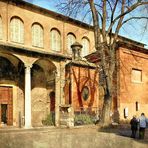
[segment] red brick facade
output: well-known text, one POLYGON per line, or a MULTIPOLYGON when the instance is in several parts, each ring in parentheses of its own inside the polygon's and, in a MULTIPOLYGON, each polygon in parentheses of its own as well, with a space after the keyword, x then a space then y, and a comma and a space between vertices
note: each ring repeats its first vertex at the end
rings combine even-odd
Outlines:
POLYGON ((89 109, 94 110, 99 109, 99 97, 98 84, 99 86, 98 79, 98 71, 95 66, 92 68, 88 66, 83 67, 82 65, 77 66, 75 65, 67 66, 66 79, 70 79, 69 83, 68 81, 65 88, 65 95, 66 103, 71 103, 74 108, 75 112, 76 110, 85 109, 89 109), (83 94, 83 93, 85 90, 84 89, 89 92, 84 92, 87 94, 83 94))
POLYGON ((127 119, 130 119, 133 115, 137 115, 138 116, 143 112, 148 116, 148 69, 148 50, 145 49, 140 47, 133 46, 129 47, 128 46, 124 46, 119 48, 119 62, 120 64, 118 78, 119 84, 118 105, 121 119, 124 119, 124 109, 127 108, 128 108, 128 115, 127 119))

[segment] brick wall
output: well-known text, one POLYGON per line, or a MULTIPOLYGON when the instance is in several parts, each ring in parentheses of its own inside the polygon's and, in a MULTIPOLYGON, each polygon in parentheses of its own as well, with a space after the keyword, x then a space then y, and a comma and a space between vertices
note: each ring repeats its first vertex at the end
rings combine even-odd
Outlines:
POLYGON ((65 92, 66 91, 65 95, 66 101, 67 102, 72 104, 74 108, 74 110, 79 110, 81 106, 81 108, 89 108, 87 107, 93 108, 97 108, 99 105, 99 95, 98 78, 98 71, 97 73, 96 69, 91 69, 87 67, 73 66, 70 67, 70 68, 69 74, 68 73, 66 78, 68 78, 68 75, 70 74, 71 84, 70 88, 68 84, 66 84, 65 92), (86 90, 88 87, 88 98, 83 95, 83 90, 85 86, 86 90))
POLYGON ((133 115, 137 115, 138 116, 143 112, 148 116, 148 71, 148 54, 144 54, 146 53, 136 51, 121 47, 119 53, 120 61, 119 80, 120 85, 119 90, 119 97, 118 97, 120 112, 120 119, 124 119, 124 108, 127 107, 128 109, 128 115, 127 119, 130 119, 133 115), (137 101, 139 105, 139 108, 140 109, 136 110, 136 103, 137 101))

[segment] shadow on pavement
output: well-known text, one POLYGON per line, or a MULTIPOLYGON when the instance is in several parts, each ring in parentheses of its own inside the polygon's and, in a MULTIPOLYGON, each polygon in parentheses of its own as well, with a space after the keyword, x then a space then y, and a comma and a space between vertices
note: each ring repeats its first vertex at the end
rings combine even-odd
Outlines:
POLYGON ((140 143, 144 143, 148 144, 148 128, 145 129, 145 138, 143 139, 139 139, 139 132, 137 129, 136 138, 131 138, 131 132, 130 125, 126 124, 122 125, 117 125, 115 126, 111 125, 107 127, 100 127, 98 130, 98 132, 113 133, 119 136, 120 136, 132 139, 140 143))

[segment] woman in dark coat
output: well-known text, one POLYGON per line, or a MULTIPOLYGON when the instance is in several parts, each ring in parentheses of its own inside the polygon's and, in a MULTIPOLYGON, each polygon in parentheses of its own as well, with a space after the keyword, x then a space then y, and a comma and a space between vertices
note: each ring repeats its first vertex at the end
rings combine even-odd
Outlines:
POLYGON ((131 136, 132 138, 136 138, 136 134, 138 127, 138 119, 137 121, 136 116, 133 116, 133 117, 130 122, 131 126, 132 133, 131 136))

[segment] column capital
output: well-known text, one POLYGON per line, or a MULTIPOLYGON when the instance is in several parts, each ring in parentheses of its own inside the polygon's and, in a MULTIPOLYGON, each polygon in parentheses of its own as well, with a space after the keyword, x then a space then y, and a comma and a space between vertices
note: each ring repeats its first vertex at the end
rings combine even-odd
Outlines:
POLYGON ((27 68, 32 68, 32 64, 28 64, 24 63, 24 67, 27 68))

